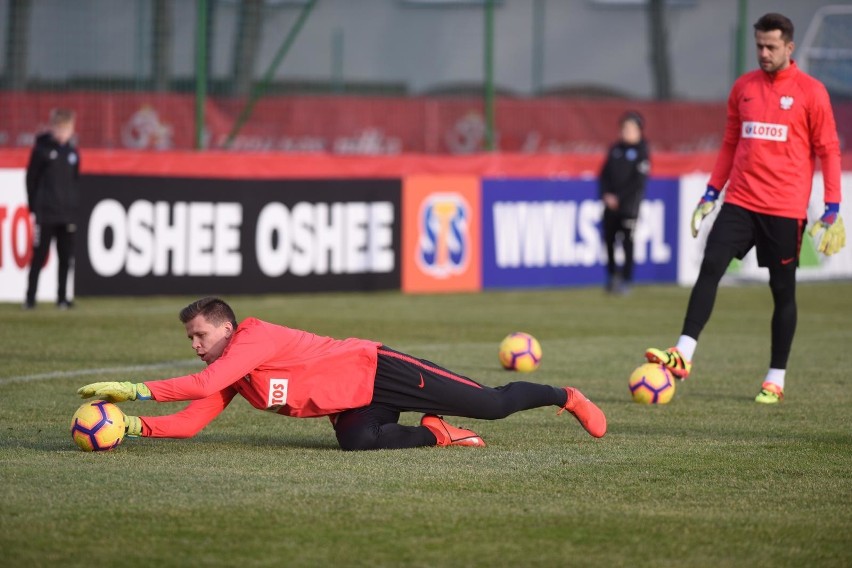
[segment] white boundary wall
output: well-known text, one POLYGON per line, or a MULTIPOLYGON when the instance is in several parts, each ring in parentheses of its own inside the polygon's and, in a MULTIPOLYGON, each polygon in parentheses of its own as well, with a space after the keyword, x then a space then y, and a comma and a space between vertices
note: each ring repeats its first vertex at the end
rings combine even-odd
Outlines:
MULTIPOLYGON (((0 302, 23 302, 29 267, 21 265, 33 243, 28 238, 26 208, 25 173, 23 169, 0 169, 0 302)), ((697 173, 680 177, 678 237, 678 284, 691 287, 697 277, 707 236, 718 209, 703 222, 698 238, 692 239, 689 226, 692 211, 705 190, 709 174, 697 173)), ((815 253, 811 240, 806 236, 803 243, 802 264, 798 272, 798 281, 838 279, 852 279, 852 241, 836 255, 828 257, 815 253)), ((37 296, 38 302, 55 302, 57 282, 57 258, 54 244, 40 278, 37 296)), ((753 250, 745 258, 736 270, 729 272, 726 280, 768 282, 768 270, 757 266, 756 257, 753 250)), ((808 214, 809 224, 820 217, 823 207, 823 189, 821 173, 814 176, 814 187, 808 214)), ((843 172, 842 177, 845 198, 841 206, 841 215, 852 224, 852 172, 843 172)), ((69 297, 73 297, 73 267, 69 283, 69 297)))
MULTIPOLYGON (((690 230, 691 215, 700 198, 704 194, 710 173, 698 173, 681 177, 680 192, 678 283, 685 286, 691 286, 697 278, 707 237, 711 226, 718 212, 719 207, 702 223, 698 237, 693 240, 690 230)), ((828 257, 815 252, 815 244, 806 234, 802 246, 802 262, 797 274, 797 281, 825 280, 843 278, 852 278, 852 239, 838 254, 828 257)), ((752 250, 746 255, 738 269, 730 271, 726 278, 744 281, 768 282, 768 270, 757 266, 756 253, 752 250)), ((822 174, 818 171, 814 177, 813 188, 808 213, 808 229, 822 214, 824 209, 822 174)), ((843 191, 843 201, 841 205, 841 215, 846 223, 852 222, 852 172, 843 172, 841 180, 843 191)))
MULTIPOLYGON (((28 256, 32 248, 31 233, 27 227, 29 220, 25 183, 25 169, 0 169, 0 302, 23 302, 25 298, 29 268, 28 263, 21 267, 22 260, 28 256)), ((41 272, 36 297, 36 301, 55 303, 57 298, 57 282, 58 266, 55 242, 51 247, 47 263, 41 272)), ((68 291, 69 299, 74 297, 73 267, 69 274, 68 291)))

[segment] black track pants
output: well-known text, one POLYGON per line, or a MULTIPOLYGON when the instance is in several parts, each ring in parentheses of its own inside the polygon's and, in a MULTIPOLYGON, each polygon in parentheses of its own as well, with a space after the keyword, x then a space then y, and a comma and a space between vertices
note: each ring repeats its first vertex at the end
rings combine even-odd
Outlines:
POLYGON ((51 242, 55 237, 58 259, 58 279, 57 302, 67 301, 67 286, 68 274, 73 258, 75 231, 69 229, 70 225, 62 224, 36 224, 33 247, 33 252, 28 279, 28 287, 26 295, 27 304, 34 304, 37 291, 40 273, 47 258, 51 242))
POLYGON ((378 363, 373 400, 368 406, 343 412, 336 417, 335 428, 338 440, 343 450, 394 449, 436 445, 435 437, 428 429, 418 426, 402 426, 397 423, 401 412, 408 411, 482 419, 500 419, 518 411, 545 406, 563 406, 568 395, 563 388, 527 382, 514 382, 495 388, 482 385, 469 378, 456 374, 429 361, 413 357, 382 346, 378 353, 378 363))

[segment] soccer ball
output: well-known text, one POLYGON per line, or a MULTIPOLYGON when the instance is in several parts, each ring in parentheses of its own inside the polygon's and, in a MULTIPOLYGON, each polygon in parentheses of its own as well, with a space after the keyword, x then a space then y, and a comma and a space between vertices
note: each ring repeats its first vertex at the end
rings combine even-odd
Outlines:
POLYGON ((629 388, 634 402, 646 404, 667 404, 675 394, 675 381, 670 371, 664 365, 652 363, 646 363, 637 368, 631 375, 629 381, 629 388))
POLYGON ((105 451, 110 450, 118 446, 124 438, 125 428, 125 421, 123 412, 114 404, 101 400, 83 403, 73 415, 70 430, 72 438, 79 448, 85 451, 105 451))
POLYGON ((542 350, 538 341, 532 336, 526 333, 520 332, 510 333, 501 343, 498 352, 500 362, 504 369, 522 372, 531 372, 538 368, 542 357, 542 350))

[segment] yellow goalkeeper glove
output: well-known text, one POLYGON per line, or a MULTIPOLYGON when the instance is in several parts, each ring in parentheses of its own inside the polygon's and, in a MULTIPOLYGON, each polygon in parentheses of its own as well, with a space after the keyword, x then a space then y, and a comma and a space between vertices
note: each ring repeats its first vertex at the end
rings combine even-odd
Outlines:
POLYGON ((831 255, 836 253, 845 246, 846 239, 845 230, 842 219, 839 214, 839 203, 826 203, 825 208, 825 212, 821 218, 814 224, 809 233, 812 238, 816 238, 817 233, 824 228, 825 230, 818 245, 817 250, 827 255, 831 255))
POLYGON ((122 402, 130 400, 150 400, 153 398, 151 393, 147 386, 143 383, 119 382, 98 382, 86 385, 78 389, 77 393, 83 398, 97 397, 112 402, 122 402))
POLYGON ((691 231, 693 238, 697 237, 702 220, 714 210, 720 191, 708 184, 706 192, 699 202, 693 214, 691 221, 691 231))

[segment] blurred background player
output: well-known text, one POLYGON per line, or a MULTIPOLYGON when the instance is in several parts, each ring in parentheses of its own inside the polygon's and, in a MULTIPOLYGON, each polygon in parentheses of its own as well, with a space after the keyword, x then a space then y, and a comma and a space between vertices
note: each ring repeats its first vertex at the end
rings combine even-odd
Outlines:
POLYGON ((237 393, 258 409, 294 417, 329 416, 342 450, 396 449, 429 446, 485 446, 477 433, 450 425, 437 414, 496 420, 525 409, 554 405, 573 414, 590 435, 601 438, 606 432, 606 418, 601 410, 576 389, 518 381, 493 389, 427 361, 393 350, 377 342, 353 338, 338 340, 249 318, 238 325, 232 308, 219 298, 206 297, 189 305, 179 313, 195 352, 209 367, 197 374, 146 383, 103 382, 86 385, 77 391, 84 398, 95 396, 119 403, 127 400, 192 401, 183 411, 167 416, 127 417, 127 434, 151 437, 188 438, 196 434, 225 409, 237 393), (401 412, 424 412, 419 427, 398 424, 401 412))
POLYGON ((58 274, 57 307, 64 310, 73 306, 67 296, 67 284, 69 268, 73 260, 78 200, 78 183, 80 160, 79 153, 72 141, 75 130, 75 114, 72 110, 58 108, 51 111, 49 131, 38 136, 31 153, 26 173, 26 185, 29 209, 35 216, 33 250, 24 309, 34 309, 40 272, 46 260, 51 242, 55 239, 58 258, 58 274))
POLYGON ((631 111, 623 115, 620 120, 621 138, 610 148, 599 178, 600 196, 604 204, 603 231, 607 254, 607 273, 606 290, 612 293, 627 293, 633 278, 633 235, 650 168, 649 153, 643 135, 643 118, 639 113, 631 111), (620 236, 624 257, 624 263, 620 270, 616 265, 615 254, 615 244, 620 236))
POLYGON ((774 302, 771 330, 771 364, 755 401, 762 403, 777 403, 783 400, 786 366, 797 323, 796 273, 811 191, 816 155, 820 158, 824 179, 824 214, 811 230, 812 236, 825 229, 817 249, 827 255, 836 253, 845 243, 845 231, 838 211, 841 199, 839 142, 828 94, 822 83, 801 71, 791 57, 794 50, 792 21, 780 14, 768 13, 753 24, 759 68, 742 76, 735 83, 729 95, 726 128, 723 143, 705 193, 694 212, 691 226, 693 237, 697 236, 700 223, 714 208, 722 188, 727 184, 725 201, 709 234, 699 275, 691 294, 680 338, 675 347, 665 350, 651 348, 645 353, 648 360, 666 365, 681 379, 688 377, 699 334, 711 315, 720 279, 733 258, 742 258, 752 247, 756 248, 759 265, 769 269, 769 282, 774 302))

